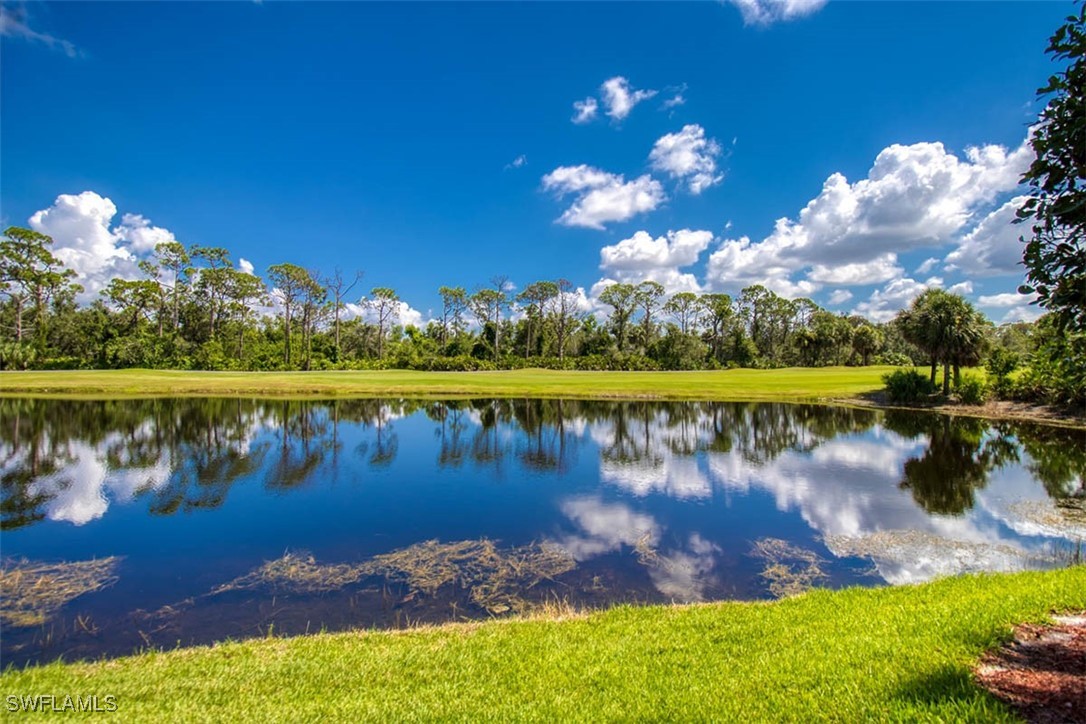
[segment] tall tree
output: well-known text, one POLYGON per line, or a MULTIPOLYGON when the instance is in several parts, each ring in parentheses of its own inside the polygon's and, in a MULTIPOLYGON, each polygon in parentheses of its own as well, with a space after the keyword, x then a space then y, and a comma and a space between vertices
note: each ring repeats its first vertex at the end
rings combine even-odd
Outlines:
POLYGON ((490 288, 483 288, 474 293, 469 299, 471 309, 481 328, 481 333, 485 333, 488 324, 493 330, 494 335, 493 348, 493 355, 496 362, 499 358, 500 350, 500 330, 502 319, 502 310, 507 303, 507 298, 505 292, 490 288))
POLYGON ((385 287, 372 288, 370 297, 363 300, 363 304, 374 314, 377 324, 378 359, 383 358, 385 333, 398 318, 401 304, 399 297, 393 289, 385 287))
POLYGON ((69 284, 69 280, 75 276, 74 271, 64 268, 62 262, 50 252, 49 247, 53 242, 51 237, 29 229, 14 226, 8 228, 0 242, 0 292, 6 294, 14 307, 15 316, 14 335, 17 342, 23 342, 25 322, 24 316, 27 304, 32 302, 34 311, 34 323, 38 330, 39 344, 44 342, 47 307, 47 302, 58 289, 69 284))
POLYGON ((870 356, 878 351, 882 344, 882 333, 875 327, 867 323, 863 323, 856 327, 852 336, 852 341, 853 349, 861 356, 862 365, 866 366, 869 364, 870 356))
POLYGON ((468 309, 468 295, 463 287, 451 287, 443 286, 439 288, 439 293, 442 299, 441 338, 442 347, 447 346, 450 334, 455 337, 461 334, 466 329, 465 314, 468 309))
POLYGON ((525 305, 525 320, 526 324, 525 347, 525 358, 530 358, 532 349, 534 345, 533 326, 538 332, 543 320, 544 307, 550 300, 558 295, 558 285, 551 281, 538 281, 528 285, 517 297, 517 300, 525 305))
POLYGON ((299 266, 287 263, 269 266, 268 275, 272 286, 271 295, 283 308, 284 332, 284 365, 290 369, 292 350, 292 321, 293 313, 304 297, 307 289, 312 281, 307 270, 299 266))
POLYGON ((172 283, 169 287, 172 298, 172 321, 171 330, 174 335, 178 332, 180 301, 186 279, 190 272, 191 257, 185 248, 180 242, 159 242, 155 248, 155 262, 158 267, 172 272, 172 283))
POLYGON ((578 325, 583 315, 578 304, 578 295, 570 281, 566 279, 560 279, 554 282, 556 293, 549 299, 549 315, 555 334, 555 343, 559 360, 564 360, 569 338, 578 325))
POLYGON ((198 271, 196 282, 197 292, 206 300, 209 329, 209 339, 216 338, 217 324, 227 297, 230 278, 231 264, 228 250, 221 247, 212 247, 196 245, 192 247, 191 258, 203 260, 204 264, 198 271))
POLYGON ((599 295, 599 300, 603 303, 611 306, 613 310, 610 316, 610 323, 619 352, 624 352, 627 346, 630 320, 637 307, 638 300, 635 287, 627 283, 615 283, 606 287, 599 295))
POLYGON ((679 325, 681 333, 685 334, 696 330, 698 320, 703 308, 700 303, 697 295, 691 292, 680 292, 675 294, 664 304, 663 311, 673 317, 679 325))
POLYGON ((334 316, 334 340, 337 356, 340 350, 341 330, 340 324, 341 313, 345 305, 343 301, 351 291, 363 278, 364 272, 360 270, 355 271, 352 279, 348 282, 341 269, 336 267, 331 277, 324 280, 324 285, 332 296, 332 308, 334 316))
POLYGON ((736 325, 737 317, 729 294, 704 294, 698 299, 703 311, 703 316, 708 326, 708 335, 711 353, 718 363, 723 363, 725 359, 725 351, 728 340, 731 336, 736 325))
POLYGON ((664 287, 656 281, 647 280, 640 283, 636 288, 637 305, 642 311, 641 323, 642 333, 642 342, 646 353, 655 337, 655 328, 653 316, 660 303, 661 299, 665 293, 664 287))
POLYGON ((1018 212, 1018 220, 1031 222, 1032 235, 1026 242, 1023 259, 1027 272, 1027 283, 1020 289, 1024 293, 1036 292, 1039 304, 1054 314, 1060 330, 1086 333, 1086 3, 1081 2, 1078 12, 1070 16, 1050 39, 1047 51, 1056 61, 1067 61, 1067 67, 1051 76, 1048 83, 1038 90, 1038 96, 1049 98, 1029 141, 1037 157, 1021 179, 1030 186, 1030 195, 1018 212))

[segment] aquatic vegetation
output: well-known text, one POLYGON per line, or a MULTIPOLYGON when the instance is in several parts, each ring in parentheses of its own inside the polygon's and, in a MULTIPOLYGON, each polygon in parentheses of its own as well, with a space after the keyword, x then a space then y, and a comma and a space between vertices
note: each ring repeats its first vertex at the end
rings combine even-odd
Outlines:
POLYGON ((27 627, 43 624, 62 607, 79 596, 103 589, 117 581, 116 570, 120 557, 109 557, 85 561, 48 563, 25 560, 4 560, 0 565, 0 622, 8 626, 27 627))
POLYGON ((401 580, 413 589, 432 595, 443 585, 456 584, 468 591, 471 602, 493 613, 525 610, 530 606, 519 594, 546 580, 572 570, 577 565, 572 556, 562 548, 548 543, 534 544, 502 550, 488 539, 443 543, 433 539, 407 548, 374 557, 366 567, 372 573, 384 576, 391 580, 401 580))
POLYGON ((256 569, 213 590, 212 595, 237 590, 267 588, 277 591, 297 593, 319 593, 337 590, 360 580, 365 574, 364 567, 345 564, 318 564, 312 555, 302 552, 297 553, 287 552, 281 558, 266 562, 256 569))
POLYGON ((527 610, 530 606, 518 593, 573 569, 577 563, 563 548, 547 543, 500 549, 488 538, 443 543, 434 539, 378 556, 358 564, 319 564, 311 554, 289 552, 278 559, 266 562, 256 569, 213 590, 211 595, 240 590, 266 588, 281 592, 313 594, 339 590, 370 576, 381 576, 388 580, 405 583, 414 592, 433 596, 444 586, 455 585, 467 591, 471 602, 493 613, 527 610))
POLYGON ((818 583, 827 577, 820 565, 826 562, 813 551, 789 543, 781 539, 773 538, 763 538, 755 541, 750 554, 765 561, 761 576, 769 582, 770 593, 778 598, 794 596, 816 587, 818 583))

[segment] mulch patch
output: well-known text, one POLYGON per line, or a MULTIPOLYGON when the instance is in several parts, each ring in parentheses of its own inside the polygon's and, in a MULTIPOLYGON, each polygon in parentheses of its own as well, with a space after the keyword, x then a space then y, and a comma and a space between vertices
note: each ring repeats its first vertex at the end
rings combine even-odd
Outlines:
POLYGON ((1000 649, 985 655, 976 669, 977 681, 985 688, 1013 708, 1028 721, 1046 724, 1070 722, 1086 723, 1086 611, 1075 615, 1054 616, 1054 625, 1023 624, 1015 628, 1013 641, 1000 649))

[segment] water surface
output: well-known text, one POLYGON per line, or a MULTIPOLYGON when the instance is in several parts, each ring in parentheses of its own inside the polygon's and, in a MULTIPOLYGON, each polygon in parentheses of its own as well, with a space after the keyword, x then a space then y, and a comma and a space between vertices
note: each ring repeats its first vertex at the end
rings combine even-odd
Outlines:
POLYGON ((4 602, 0 646, 3 663, 121 654, 147 646, 170 647, 241 637, 501 616, 556 604, 597 607, 618 603, 770 598, 812 586, 902 584, 952 573, 1063 566, 1086 538, 1086 437, 1081 431, 944 416, 811 405, 486 399, 457 401, 176 399, 97 401, 0 399, 0 457, 4 602))

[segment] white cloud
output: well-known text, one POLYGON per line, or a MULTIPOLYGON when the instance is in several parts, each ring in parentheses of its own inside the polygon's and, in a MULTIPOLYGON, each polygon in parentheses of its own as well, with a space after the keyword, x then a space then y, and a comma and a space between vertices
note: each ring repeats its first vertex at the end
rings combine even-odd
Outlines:
POLYGON ((173 243, 177 241, 173 233, 163 228, 153 226, 149 220, 138 214, 124 214, 121 221, 121 225, 114 229, 114 233, 122 240, 128 243, 130 249, 137 254, 142 254, 153 252, 158 243, 173 243))
POLYGON ((686 100, 683 94, 679 92, 669 99, 666 99, 661 106, 663 110, 669 110, 679 106, 685 105, 686 100))
POLYGON ((584 124, 589 122, 597 116, 598 108, 598 103, 595 97, 588 97, 581 101, 575 101, 573 105, 575 112, 571 120, 576 124, 584 124))
POLYGON ((893 318, 897 312, 907 307, 920 293, 929 288, 943 286, 943 280, 938 277, 932 277, 922 283, 909 278, 899 278, 892 281, 880 290, 874 291, 868 300, 859 304, 855 309, 855 313, 860 314, 876 321, 885 322, 893 318))
POLYGON ((999 322, 1006 323, 1020 321, 1034 321, 1043 314, 1043 310, 1035 304, 1037 298, 1035 294, 1024 295, 1014 292, 980 296, 977 301, 979 306, 988 308, 1003 309, 1007 310, 999 322))
POLYGON ((767 25, 777 21, 786 21, 812 14, 821 8, 828 0, 728 0, 739 9, 746 25, 767 25))
POLYGON ((80 302, 91 302, 112 278, 137 279, 144 276, 138 267, 139 255, 149 253, 159 241, 176 241, 174 235, 166 229, 154 226, 145 218, 137 214, 124 214, 121 224, 111 230, 110 223, 118 211, 113 201, 92 191, 85 191, 77 195, 63 194, 57 197, 52 206, 38 211, 30 217, 29 224, 34 230, 52 237, 54 241, 52 252, 69 268, 76 272, 76 280, 85 290, 77 297, 80 302))
POLYGON ((583 164, 576 166, 566 166, 557 168, 542 178, 543 190, 554 191, 559 198, 572 194, 578 197, 557 221, 563 225, 602 229, 606 223, 625 221, 640 213, 652 211, 666 200, 662 185, 647 174, 628 182, 622 175, 609 173, 583 164))
POLYGON ((696 262, 700 253, 706 249, 714 236, 711 231, 682 229, 678 231, 669 231, 667 235, 653 239, 648 233, 642 230, 614 245, 604 247, 601 251, 601 267, 606 269, 639 271, 663 267, 677 267, 688 266, 696 262))
POLYGON ((931 257, 922 262, 916 269, 914 273, 920 275, 927 274, 931 272, 939 262, 938 258, 931 257))
POLYGON ((616 121, 623 121, 637 104, 653 97, 658 93, 654 90, 634 90, 626 78, 621 76, 616 76, 605 81, 601 86, 601 94, 604 105, 607 109, 606 114, 616 121))
POLYGON ((830 305, 839 305, 851 299, 853 295, 850 291, 842 289, 838 289, 831 294, 828 300, 830 305))
POLYGON ((953 242, 957 233, 967 224, 979 207, 1016 188, 1020 175, 1028 165, 1032 151, 1026 142, 1013 152, 999 146, 967 148, 964 160, 948 152, 941 143, 920 143, 907 146, 894 144, 878 154, 867 177, 851 184, 842 174, 834 173, 826 180, 820 193, 805 206, 797 220, 779 218, 772 233, 758 244, 747 238, 725 240, 709 259, 709 282, 743 284, 771 278, 778 285, 797 284, 790 277, 808 270, 807 282, 842 278, 841 283, 870 283, 872 279, 860 280, 857 271, 875 268, 883 281, 890 274, 891 256, 913 249, 944 246, 953 242), (835 273, 831 268, 853 264, 848 273, 835 273))
POLYGON ((1003 293, 994 295, 980 296, 978 300, 979 304, 984 306, 999 307, 1013 307, 1032 303, 1036 298, 1036 294, 1025 295, 1017 293, 1003 293))
POLYGON ((905 271, 898 266, 896 254, 889 253, 869 262, 846 264, 841 264, 830 266, 815 264, 807 277, 813 281, 825 283, 845 285, 864 285, 883 282, 899 277, 905 271))
POLYGON ((946 256, 947 269, 965 268, 971 275, 986 276, 1006 274, 1023 275, 1025 269, 1022 265, 1023 245, 1019 240, 1026 231, 1025 227, 1013 224, 1017 211, 1028 197, 1018 195, 993 211, 964 236, 956 249, 946 256))
MULTIPOLYGON (((412 307, 406 302, 401 300, 396 303, 396 308, 392 315, 390 324, 394 325, 407 326, 424 327, 429 318, 418 310, 412 307)), ((376 324, 378 320, 375 311, 363 304, 357 303, 345 303, 343 319, 362 318, 366 323, 376 324)))
POLYGON ((649 156, 653 168, 659 171, 666 172, 671 178, 685 181, 691 193, 697 195, 707 188, 720 182, 723 178, 723 174, 718 174, 716 160, 721 152, 721 147, 715 139, 707 138, 704 130, 699 124, 690 124, 683 127, 681 131, 667 134, 657 140, 649 156))
POLYGON ((73 43, 33 29, 29 26, 27 14, 24 5, 10 6, 0 4, 0 36, 21 38, 34 42, 40 42, 53 49, 62 51, 69 57, 77 57, 80 53, 73 43))
POLYGON ((670 231, 664 236, 654 238, 643 230, 613 245, 606 246, 601 249, 601 268, 611 275, 597 284, 593 292, 601 291, 609 283, 615 282, 638 283, 645 280, 652 280, 662 284, 669 293, 684 291, 701 292, 702 288, 693 274, 681 272, 680 268, 694 264, 713 239, 711 231, 682 229, 678 231, 670 231))
POLYGON ((506 165, 506 169, 516 168, 520 168, 524 166, 527 162, 526 155, 522 154, 506 165))
POLYGON ((254 266, 251 262, 244 258, 239 258, 238 263, 238 269, 242 272, 246 274, 253 275, 255 270, 254 266))

